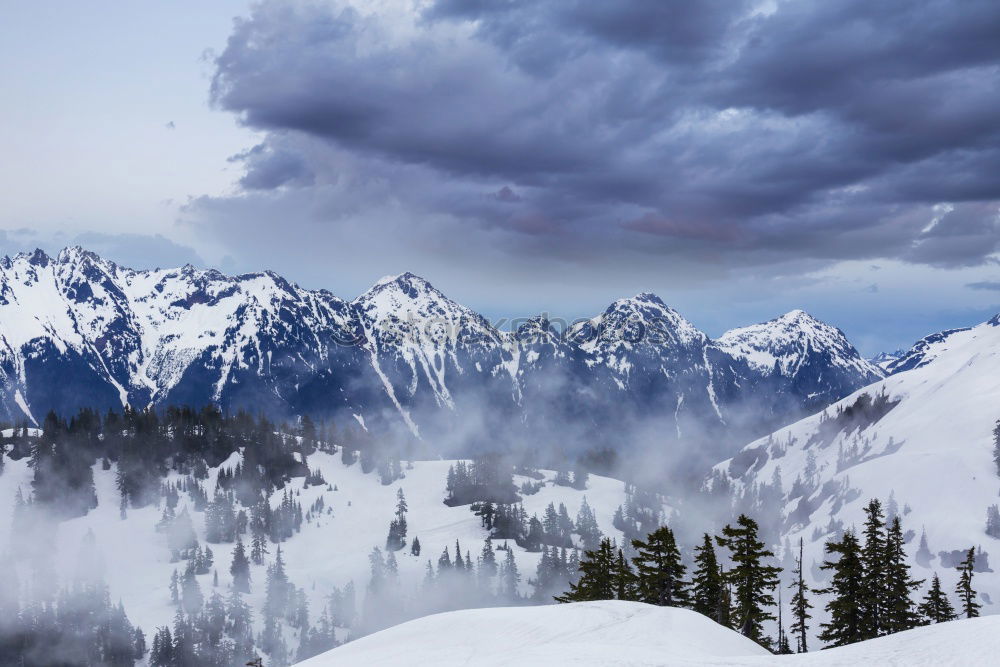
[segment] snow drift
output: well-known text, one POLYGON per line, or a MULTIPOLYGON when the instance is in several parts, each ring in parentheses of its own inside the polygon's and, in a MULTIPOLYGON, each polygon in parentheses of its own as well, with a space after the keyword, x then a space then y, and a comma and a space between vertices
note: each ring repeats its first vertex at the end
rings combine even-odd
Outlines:
POLYGON ((791 656, 775 656, 743 636, 689 610, 651 606, 639 602, 603 601, 539 607, 480 609, 444 613, 411 621, 350 643, 301 663, 302 667, 318 667, 356 665, 405 666, 430 664, 439 667, 466 665, 588 665, 601 666, 788 665, 792 667, 823 667, 867 665, 904 666, 986 665, 994 663, 1000 650, 1000 617, 987 617, 928 626, 841 648, 791 656))
POLYGON ((538 607, 479 609, 439 614, 418 619, 360 639, 301 663, 305 667, 323 667, 337 665, 378 665, 385 667, 420 665, 443 667, 462 665, 607 665, 726 664, 740 656, 768 656, 767 651, 744 637, 715 623, 694 611, 620 601, 601 601, 538 607))

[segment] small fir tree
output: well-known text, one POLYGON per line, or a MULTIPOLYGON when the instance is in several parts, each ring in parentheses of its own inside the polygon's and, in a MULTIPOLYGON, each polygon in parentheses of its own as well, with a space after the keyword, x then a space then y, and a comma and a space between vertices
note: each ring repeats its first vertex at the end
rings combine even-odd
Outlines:
POLYGON ((918 609, 924 624, 939 623, 953 620, 957 618, 954 608, 943 590, 937 573, 935 573, 930 587, 918 609))
POLYGON ((960 573, 959 581, 956 587, 961 603, 961 610, 966 619, 980 616, 981 603, 976 602, 977 592, 972 588, 973 573, 975 562, 975 548, 973 547, 968 550, 965 558, 959 566, 958 569, 960 573))

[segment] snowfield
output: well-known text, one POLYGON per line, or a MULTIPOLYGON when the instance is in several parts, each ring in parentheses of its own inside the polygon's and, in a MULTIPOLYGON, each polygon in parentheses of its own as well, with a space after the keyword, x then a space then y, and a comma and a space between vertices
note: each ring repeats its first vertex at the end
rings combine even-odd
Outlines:
POLYGON ((743 636, 689 610, 653 606, 635 602, 603 601, 539 607, 464 610, 424 617, 365 637, 298 664, 304 667, 334 667, 362 665, 385 667, 432 665, 436 667, 523 665, 567 665, 615 667, 722 665, 730 666, 787 665, 791 667, 919 666, 976 665, 995 664, 1000 653, 1000 617, 989 617, 957 621, 921 628, 841 648, 789 656, 774 656, 743 636))
POLYGON ((713 661, 738 659, 743 656, 767 656, 768 652, 750 640, 692 611, 652 606, 636 602, 603 601, 523 608, 501 608, 466 610, 433 615, 405 623, 368 636, 301 663, 302 667, 329 667, 344 665, 377 665, 381 667, 432 665, 436 667, 510 665, 617 665, 642 666, 692 664, 735 664, 713 661))
MULTIPOLYGON (((403 596, 414 596, 420 588, 428 559, 434 564, 446 546, 454 559, 455 540, 476 559, 487 533, 468 506, 449 507, 443 503, 447 470, 454 461, 416 461, 403 478, 385 487, 375 473, 363 474, 358 463, 345 468, 339 456, 317 452, 308 458, 310 468, 319 468, 335 492, 323 485, 303 488, 303 478, 294 478, 286 487, 306 511, 320 495, 331 512, 302 525, 302 531, 280 545, 289 579, 308 594, 311 620, 317 619, 331 591, 354 581, 359 609, 370 577, 368 556, 374 546, 384 550, 389 523, 395 510, 397 488, 403 488, 409 506, 407 547, 396 553, 403 596), (410 543, 418 536, 422 547, 420 557, 411 556, 410 543)), ((171 563, 165 535, 155 530, 162 508, 128 509, 126 520, 119 517, 119 496, 115 486, 115 466, 106 472, 97 465, 93 466, 99 506, 85 516, 63 522, 58 528, 54 566, 60 585, 70 585, 77 570, 77 562, 84 536, 92 530, 104 561, 105 575, 113 601, 122 600, 130 620, 150 637, 157 626, 171 625, 176 607, 170 603, 169 581, 175 568, 182 575, 187 561, 171 563)), ((542 514, 549 503, 565 503, 571 517, 575 517, 584 496, 593 509, 602 532, 622 543, 623 534, 612 526, 613 512, 626 500, 623 482, 592 474, 584 491, 547 483, 537 494, 524 496, 523 504, 528 515, 542 514)), ((30 494, 32 473, 27 458, 16 461, 6 459, 0 482, 0 555, 8 552, 14 499, 19 487, 26 498, 30 494)), ((227 596, 231 580, 229 571, 234 543, 212 545, 220 585, 213 589, 211 573, 197 576, 206 599, 216 591, 227 596)), ((253 607, 255 624, 260 629, 266 567, 274 558, 277 545, 271 544, 264 565, 251 567, 251 593, 244 598, 253 607)), ((526 583, 534 575, 541 553, 528 553, 510 541, 521 576, 521 593, 527 595, 534 589, 526 583)), ((205 547, 204 512, 193 512, 189 497, 182 493, 176 512, 187 506, 201 545, 205 547)), ((206 486, 210 498, 218 468, 212 468, 206 486)), ((23 564, 18 573, 22 583, 30 577, 23 564)), ((239 457, 235 454, 220 467, 234 466, 239 457)), ((272 495, 272 507, 280 501, 283 489, 272 495)), ((542 471, 550 481, 555 472, 542 471)), ((514 476, 518 485, 527 478, 514 476)), ((249 549, 249 535, 243 538, 249 549)))

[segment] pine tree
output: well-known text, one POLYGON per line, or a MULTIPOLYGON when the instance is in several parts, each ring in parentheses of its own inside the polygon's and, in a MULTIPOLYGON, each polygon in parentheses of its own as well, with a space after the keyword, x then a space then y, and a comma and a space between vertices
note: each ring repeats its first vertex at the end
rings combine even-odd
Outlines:
POLYGON ((420 541, 418 537, 414 537, 414 539, 411 545, 411 555, 419 557, 421 549, 420 541))
POLYGON ((622 600, 637 600, 637 578, 631 566, 625 557, 621 549, 619 549, 615 561, 614 574, 613 572, 614 581, 615 599, 622 600))
POLYGON ((496 576, 498 569, 492 544, 492 540, 489 536, 485 539, 479 559, 478 578, 481 591, 487 591, 490 589, 492 580, 496 576))
POLYGON ((174 604, 180 604, 180 597, 179 578, 177 570, 175 568, 171 576, 169 587, 171 602, 174 604))
POLYGON ((561 596, 557 596, 553 599, 559 602, 571 602, 615 599, 616 569, 616 556, 609 538, 603 538, 597 550, 586 551, 579 567, 580 573, 578 581, 570 584, 570 590, 561 596))
POLYGON ((887 564, 884 514, 879 499, 872 499, 865 509, 866 519, 864 526, 865 541, 861 556, 863 577, 859 601, 861 609, 861 626, 860 630, 862 639, 870 639, 885 634, 885 608, 888 602, 886 563, 887 564))
POLYGON ((237 543, 234 549, 232 562, 230 568, 234 589, 242 593, 250 593, 250 562, 246 555, 244 546, 241 539, 237 537, 237 543))
POLYGON ((933 577, 931 586, 918 609, 925 624, 951 621, 957 618, 954 608, 943 591, 937 572, 933 577))
POLYGON ((994 460, 996 467, 997 474, 1000 475, 1000 420, 998 420, 993 431, 994 444, 993 453, 994 460))
POLYGON ((796 638, 796 652, 803 653, 808 651, 807 639, 809 626, 807 622, 811 617, 809 611, 812 607, 807 596, 808 589, 805 583, 803 569, 803 541, 800 536, 799 552, 796 561, 794 573, 795 579, 790 586, 794 591, 791 603, 793 616, 792 633, 796 638))
POLYGON ((904 538, 900 517, 895 515, 890 524, 887 534, 885 549, 886 598, 883 613, 883 628, 886 633, 894 633, 910 629, 919 625, 920 618, 910 592, 920 587, 924 580, 915 580, 910 577, 910 569, 904 547, 904 538))
POLYGON ((735 589, 735 606, 733 614, 738 630, 745 636, 762 645, 766 644, 763 632, 763 623, 776 618, 767 610, 775 604, 774 597, 771 593, 778 585, 781 568, 763 563, 767 559, 773 558, 773 553, 765 548, 765 543, 758 539, 758 524, 742 513, 737 519, 737 527, 727 526, 722 530, 723 536, 716 538, 718 544, 729 549, 734 568, 725 576, 735 589))
POLYGON ((975 562, 975 547, 968 550, 965 558, 959 566, 960 578, 956 588, 958 594, 961 601, 962 612, 966 618, 978 617, 980 614, 981 605, 976 601, 977 593, 972 587, 973 573, 975 562))
POLYGON ((728 590, 724 581, 724 576, 716 556, 711 536, 706 533, 700 546, 696 547, 694 560, 695 568, 692 574, 693 587, 692 598, 692 608, 696 611, 727 627, 730 625, 729 600, 728 590))
POLYGON ((133 656, 135 660, 142 660, 144 657, 147 649, 145 636, 141 628, 136 627, 133 634, 133 656))
POLYGON ((783 608, 781 590, 780 584, 778 588, 778 602, 777 600, 778 615, 777 624, 778 634, 775 653, 782 655, 792 654, 793 652, 790 647, 787 635, 785 632, 783 622, 783 608))
POLYGON ((847 645, 863 639, 862 626, 862 611, 860 604, 864 582, 864 573, 861 555, 861 547, 853 532, 847 531, 839 542, 826 542, 825 549, 828 554, 839 554, 838 561, 826 560, 820 567, 824 570, 832 570, 833 574, 829 586, 815 591, 820 594, 833 595, 825 607, 830 616, 829 622, 821 624, 821 633, 817 636, 831 647, 847 645))
POLYGON ((688 589, 689 585, 684 579, 686 571, 672 530, 666 526, 662 526, 647 536, 646 541, 632 540, 632 545, 638 553, 632 560, 635 567, 638 585, 637 596, 639 601, 661 606, 672 606, 687 607, 691 606, 691 596, 688 589))
POLYGON ((505 599, 513 602, 519 600, 518 585, 520 581, 520 575, 513 554, 513 550, 507 548, 505 559, 499 575, 500 581, 500 596, 505 599))

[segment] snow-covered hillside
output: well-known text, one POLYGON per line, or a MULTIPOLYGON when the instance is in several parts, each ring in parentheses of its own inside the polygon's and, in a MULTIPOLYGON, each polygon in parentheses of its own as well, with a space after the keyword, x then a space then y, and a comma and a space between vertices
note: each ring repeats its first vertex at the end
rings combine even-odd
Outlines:
MULTIPOLYGON (((97 409, 213 403, 228 409, 244 408, 283 420, 299 416, 360 421, 375 431, 396 433, 439 445, 475 422, 486 430, 521 428, 515 437, 572 423, 602 445, 622 442, 622 432, 651 417, 663 423, 660 432, 680 440, 714 429, 708 442, 745 442, 747 427, 758 433, 817 403, 825 404, 874 379, 871 371, 837 330, 805 316, 781 320, 782 348, 768 352, 781 360, 782 375, 774 378, 772 364, 757 364, 763 340, 777 335, 774 323, 757 326, 754 341, 732 332, 716 343, 652 293, 616 301, 601 314, 562 331, 532 321, 512 332, 500 331, 479 314, 451 300, 420 277, 407 273, 383 279, 351 302, 323 290, 305 290, 270 272, 231 276, 190 267, 135 271, 73 246, 52 257, 41 251, 0 259, 0 420, 38 423, 51 408, 67 416, 83 406, 97 409)), ((451 448, 474 447, 465 441, 451 448)))
MULTIPOLYGON (((290 582, 307 592, 313 623, 327 604, 330 592, 353 581, 360 609, 370 577, 369 555, 374 547, 384 550, 390 521, 394 518, 397 490, 403 489, 408 503, 408 542, 418 538, 422 547, 420 557, 412 555, 410 544, 396 553, 401 588, 395 603, 401 610, 407 598, 419 595, 428 560, 435 564, 446 547, 454 558, 455 540, 476 559, 488 533, 467 506, 449 507, 443 503, 449 461, 414 462, 404 478, 383 486, 376 474, 363 474, 358 464, 346 467, 339 456, 318 452, 309 457, 309 468, 321 470, 328 484, 304 488, 302 476, 272 494, 272 505, 277 506, 286 489, 305 510, 322 497, 325 509, 302 525, 302 530, 280 545, 290 582)), ((85 534, 93 532, 113 601, 122 600, 131 622, 143 628, 149 638, 156 626, 169 626, 176 610, 168 587, 174 570, 184 573, 185 562, 172 562, 165 534, 156 530, 164 505, 129 510, 122 520, 114 468, 103 470, 100 464, 93 466, 99 505, 85 516, 59 523, 52 553, 55 579, 52 586, 71 585, 78 572, 78 560, 85 534)), ((626 500, 624 484, 606 477, 590 476, 585 491, 552 484, 554 473, 543 471, 548 480, 536 493, 522 497, 526 513, 542 516, 548 503, 564 503, 573 518, 585 500, 593 509, 601 532, 622 542, 622 534, 611 523, 616 508, 626 500)), ((7 554, 19 543, 32 540, 31 535, 11 535, 11 518, 18 489, 30 496, 32 472, 26 459, 6 460, 0 479, 0 554, 7 554)), ((197 577, 206 599, 215 591, 226 597, 232 580, 229 571, 234 544, 206 544, 205 512, 195 512, 187 495, 182 493, 177 513, 188 507, 199 542, 213 548, 219 583, 215 589, 211 572, 197 577)), ((541 553, 529 553, 510 541, 521 576, 521 592, 527 596, 541 553)), ((251 567, 251 593, 245 597, 252 607, 259 632, 264 598, 265 565, 251 567)), ((23 559, 14 564, 23 587, 32 580, 34 563, 23 559)), ((208 496, 220 469, 233 467, 240 459, 235 453, 227 462, 209 471, 208 496)), ((273 561, 277 545, 270 544, 266 564, 273 561)), ((287 638, 293 653, 296 645, 293 635, 287 638)), ((529 479, 515 476, 517 484, 529 479)))
POLYGON ((774 656, 746 638, 691 611, 620 601, 602 601, 545 607, 481 609, 445 613, 408 622, 335 649, 300 664, 304 667, 375 665, 382 667, 407 667, 426 664, 438 667, 522 665, 565 665, 616 667, 723 665, 729 666, 784 665, 791 667, 852 667, 870 665, 905 667, 994 664, 1000 648, 1000 617, 953 621, 839 648, 800 655, 774 656))
POLYGON ((953 590, 956 580, 957 551, 978 548, 976 585, 986 614, 1000 612, 1000 577, 994 571, 1000 557, 1000 533, 986 534, 987 510, 1000 502, 1000 480, 993 458, 993 430, 1000 416, 1000 318, 975 327, 926 338, 906 358, 914 359, 914 367, 861 389, 821 412, 747 445, 738 455, 716 466, 716 472, 730 476, 737 496, 777 499, 777 504, 757 510, 763 514, 781 511, 780 540, 787 548, 804 537, 806 572, 817 582, 825 541, 863 523, 863 506, 873 497, 901 516, 908 539, 907 549, 917 578, 926 578, 938 571, 947 590, 953 590))

